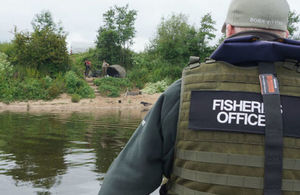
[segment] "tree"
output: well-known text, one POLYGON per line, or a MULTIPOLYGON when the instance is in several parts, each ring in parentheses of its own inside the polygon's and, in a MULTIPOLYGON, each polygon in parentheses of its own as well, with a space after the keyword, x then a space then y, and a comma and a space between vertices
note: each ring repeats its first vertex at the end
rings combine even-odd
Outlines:
POLYGON ((152 43, 151 47, 153 51, 161 56, 161 58, 172 63, 181 63, 183 58, 186 58, 188 54, 190 49, 194 49, 196 47, 196 41, 193 41, 196 36, 196 30, 190 26, 187 22, 187 17, 182 14, 177 15, 173 15, 167 19, 163 18, 157 29, 157 34, 152 43))
POLYGON ((212 47, 207 43, 215 37, 213 33, 215 30, 214 26, 215 24, 210 14, 207 14, 202 17, 199 29, 193 26, 188 24, 188 17, 182 14, 177 15, 173 15, 167 19, 163 18, 157 30, 157 34, 155 38, 151 42, 150 50, 159 55, 163 59, 167 61, 172 64, 180 65, 182 66, 187 63, 189 56, 200 56, 204 58, 208 56, 212 51, 212 47))
POLYGON ((298 30, 298 26, 297 26, 300 21, 300 15, 298 14, 294 11, 290 12, 289 11, 288 22, 288 30, 290 34, 290 36, 289 37, 293 39, 300 39, 299 33, 297 34, 296 34, 298 30))
POLYGON ((120 57, 121 47, 117 44, 118 40, 118 35, 116 31, 110 29, 100 28, 98 32, 99 32, 99 36, 97 38, 97 46, 96 44, 98 59, 101 61, 105 60, 109 62, 110 63, 116 63, 120 62, 120 57))
POLYGON ((128 5, 124 6, 126 7, 119 7, 115 6, 116 12, 117 13, 115 17, 115 24, 119 37, 120 45, 123 47, 121 48, 128 49, 133 43, 133 39, 135 35, 135 30, 134 23, 136 18, 137 12, 136 10, 128 10, 128 5))
POLYGON ((163 80, 173 81, 181 77, 183 67, 187 65, 190 56, 201 56, 202 59, 209 56, 213 50, 214 47, 209 45, 209 41, 213 39, 215 36, 213 32, 215 31, 214 25, 215 23, 209 14, 204 15, 201 20, 198 28, 192 25, 188 24, 188 16, 181 14, 174 14, 167 18, 162 18, 161 22, 159 25, 155 36, 148 48, 142 53, 136 54, 133 59, 134 63, 134 67, 133 71, 129 73, 129 78, 136 82, 138 87, 142 87, 144 82, 155 82, 163 80))
POLYGON ((209 46, 209 41, 213 40, 216 36, 214 33, 216 30, 214 26, 217 23, 212 19, 211 14, 208 13, 202 17, 200 24, 200 27, 198 32, 199 40, 199 47, 201 60, 203 60, 207 57, 210 56, 213 51, 214 51, 215 47, 209 46))
POLYGON ((15 46, 15 52, 14 64, 20 67, 24 68, 28 68, 39 71, 41 74, 50 75, 54 75, 59 72, 64 72, 68 69, 69 65, 69 57, 67 49, 66 36, 67 36, 63 29, 60 25, 55 24, 49 11, 44 11, 36 15, 32 22, 33 32, 18 32, 15 29, 15 36, 13 42, 15 46))
POLYGON ((53 20, 51 13, 48 11, 43 11, 39 14, 36 14, 35 17, 31 23, 34 30, 40 31, 43 30, 48 29, 54 31, 56 31, 56 25, 53 20))
POLYGON ((0 52, 1 52, 5 53, 8 57, 8 59, 9 61, 12 56, 13 58, 14 53, 14 44, 11 42, 0 42, 0 52))
POLYGON ((103 14, 104 21, 104 25, 99 28, 97 37, 96 46, 98 50, 99 60, 105 60, 111 63, 117 63, 126 64, 126 52, 133 43, 133 39, 135 35, 135 31, 134 24, 136 18, 137 12, 136 10, 129 10, 129 6, 127 4, 125 7, 121 7, 115 6, 107 11, 103 14))

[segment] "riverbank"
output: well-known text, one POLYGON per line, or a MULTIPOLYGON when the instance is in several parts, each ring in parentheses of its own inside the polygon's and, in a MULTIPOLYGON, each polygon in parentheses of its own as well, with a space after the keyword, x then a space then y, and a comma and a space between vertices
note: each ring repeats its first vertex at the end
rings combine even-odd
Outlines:
POLYGON ((51 101, 41 101, 43 100, 36 101, 18 102, 14 102, 7 104, 0 102, 0 112, 8 111, 17 112, 96 112, 104 110, 106 111, 109 110, 128 109, 132 110, 132 109, 140 111, 148 111, 153 105, 161 94, 154 94, 152 95, 144 94, 133 96, 126 96, 122 93, 121 97, 116 98, 112 98, 99 96, 93 99, 82 99, 77 103, 73 103, 70 96, 66 94, 62 94, 60 97, 51 101), (149 104, 141 104, 141 102, 145 102, 149 104))

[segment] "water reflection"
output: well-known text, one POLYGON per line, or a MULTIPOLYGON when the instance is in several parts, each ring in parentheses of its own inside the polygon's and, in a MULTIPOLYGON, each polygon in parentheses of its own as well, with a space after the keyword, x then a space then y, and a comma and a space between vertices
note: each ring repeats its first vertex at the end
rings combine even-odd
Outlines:
POLYGON ((98 192, 103 175, 107 170, 112 161, 126 143, 138 124, 143 115, 138 112, 136 113, 117 111, 104 112, 95 113, 43 114, 15 113, 5 112, 0 114, 0 186, 1 194, 90 194, 94 194, 98 192))

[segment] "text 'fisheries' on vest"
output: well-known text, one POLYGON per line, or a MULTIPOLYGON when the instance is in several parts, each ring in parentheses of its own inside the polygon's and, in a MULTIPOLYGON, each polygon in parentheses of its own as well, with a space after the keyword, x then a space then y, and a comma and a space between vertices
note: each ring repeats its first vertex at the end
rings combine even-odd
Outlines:
MULTIPOLYGON (((219 91, 191 91, 190 105, 188 113, 183 113, 188 115, 188 129, 195 131, 215 131, 238 132, 243 133, 264 134, 266 121, 263 99, 261 93, 245 92, 219 91)), ((283 133, 287 136, 300 137, 300 122, 299 118, 300 114, 300 98, 297 97, 281 95, 281 110, 285 132, 283 133)))
MULTIPOLYGON (((259 126, 264 127, 265 125, 264 105, 262 102, 254 101, 241 100, 219 99, 213 99, 212 103, 212 110, 216 112, 217 112, 216 118, 217 122, 224 124, 226 123, 229 124, 241 124, 255 126, 259 126)), ((282 109, 281 108, 281 113, 283 113, 282 109)))

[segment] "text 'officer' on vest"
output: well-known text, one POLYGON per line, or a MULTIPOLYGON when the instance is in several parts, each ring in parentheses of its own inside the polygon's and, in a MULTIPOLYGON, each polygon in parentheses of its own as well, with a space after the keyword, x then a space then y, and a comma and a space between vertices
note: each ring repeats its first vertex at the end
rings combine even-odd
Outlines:
POLYGON ((213 102, 212 110, 218 112, 216 118, 219 123, 226 124, 241 124, 255 126, 261 126, 261 127, 265 126, 265 122, 264 107, 263 103, 255 101, 233 100, 225 99, 227 100, 221 99, 214 99, 213 102))

